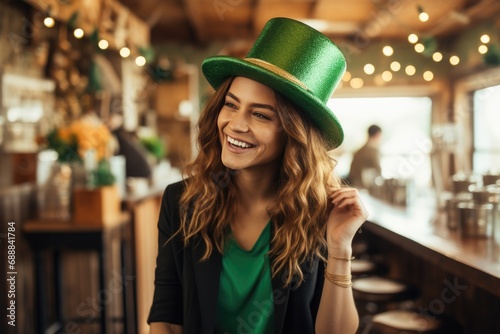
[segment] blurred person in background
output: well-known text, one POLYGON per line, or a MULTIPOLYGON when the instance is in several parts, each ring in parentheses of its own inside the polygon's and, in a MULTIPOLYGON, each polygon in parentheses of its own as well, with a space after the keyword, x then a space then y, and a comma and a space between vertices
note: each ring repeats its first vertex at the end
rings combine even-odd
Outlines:
POLYGON ((377 125, 371 125, 368 129, 368 138, 364 145, 354 154, 349 173, 348 180, 349 184, 355 187, 367 188, 372 185, 376 177, 381 175, 380 154, 380 147, 382 136, 382 129, 377 125))

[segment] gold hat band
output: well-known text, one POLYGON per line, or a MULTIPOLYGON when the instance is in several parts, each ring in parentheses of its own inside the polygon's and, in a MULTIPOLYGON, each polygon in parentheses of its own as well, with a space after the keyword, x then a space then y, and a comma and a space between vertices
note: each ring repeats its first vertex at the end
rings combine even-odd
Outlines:
POLYGON ((296 84, 302 88, 309 91, 308 87, 302 82, 297 78, 288 72, 270 63, 260 59, 254 58, 245 58, 244 60, 251 63, 262 67, 282 77, 287 80, 292 82, 296 84))

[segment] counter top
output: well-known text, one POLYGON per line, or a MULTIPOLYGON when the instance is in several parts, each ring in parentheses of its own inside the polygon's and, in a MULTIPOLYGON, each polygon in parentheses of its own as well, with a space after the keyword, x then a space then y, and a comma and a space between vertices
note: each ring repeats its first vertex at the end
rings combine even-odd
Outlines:
POLYGON ((439 266, 453 274, 475 282, 479 286, 500 297, 500 244, 499 239, 462 237, 458 231, 450 231, 446 225, 446 217, 444 213, 438 211, 432 198, 417 199, 414 204, 406 208, 396 207, 374 198, 366 193, 361 192, 361 197, 369 213, 368 221, 363 225, 367 230, 432 263, 439 266))
POLYGON ((123 211, 117 218, 102 225, 94 224, 78 224, 70 220, 66 221, 59 221, 59 222, 47 220, 29 220, 23 223, 22 230, 26 233, 36 234, 37 233, 83 233, 100 232, 106 229, 121 225, 125 223, 130 219, 130 215, 123 211))
POLYGON ((131 206, 149 198, 154 197, 161 197, 163 194, 166 188, 169 184, 177 182, 182 180, 181 174, 176 174, 174 173, 158 184, 154 184, 149 187, 143 191, 141 191, 134 193, 127 193, 122 201, 128 205, 131 206))
POLYGON ((131 194, 131 193, 127 194, 123 199, 123 201, 129 205, 132 205, 136 203, 147 199, 151 197, 162 196, 165 190, 166 186, 153 186, 144 191, 145 192, 131 194))

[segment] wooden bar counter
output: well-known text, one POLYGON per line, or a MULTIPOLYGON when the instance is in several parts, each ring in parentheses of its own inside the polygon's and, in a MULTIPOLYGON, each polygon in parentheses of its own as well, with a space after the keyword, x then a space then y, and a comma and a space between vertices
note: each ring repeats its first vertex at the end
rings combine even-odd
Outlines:
POLYGON ((407 207, 392 206, 361 191, 361 197, 369 213, 368 221, 363 225, 363 233, 356 236, 356 238, 365 239, 379 259, 389 266, 389 276, 417 286, 420 290, 420 296, 415 302, 414 308, 427 315, 442 314, 455 318, 464 328, 467 333, 500 333, 500 243, 498 239, 499 231, 496 232, 497 238, 485 238, 463 237, 459 231, 451 231, 447 226, 446 215, 436 209, 436 202, 432 197, 420 198, 407 207))

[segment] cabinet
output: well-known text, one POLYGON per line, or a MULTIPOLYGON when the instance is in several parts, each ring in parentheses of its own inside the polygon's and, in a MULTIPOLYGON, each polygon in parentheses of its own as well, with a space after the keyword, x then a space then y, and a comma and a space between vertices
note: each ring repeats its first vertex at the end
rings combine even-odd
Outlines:
POLYGON ((98 332, 102 334, 111 333, 135 333, 133 293, 134 281, 131 254, 130 250, 132 237, 130 215, 123 213, 107 225, 99 227, 95 224, 79 225, 72 222, 28 221, 23 224, 22 231, 31 248, 35 266, 34 277, 37 333, 58 332, 62 331, 71 332, 98 332), (79 272, 79 268, 73 265, 82 259, 75 255, 75 251, 83 252, 87 258, 97 253, 98 257, 98 268, 85 273, 79 272), (83 287, 89 288, 83 298, 77 298, 78 291, 83 287), (49 266, 44 255, 48 252, 53 254, 53 260, 49 266), (72 261, 64 261, 64 255, 68 255, 73 252, 72 261), (97 273, 96 277, 92 277, 92 273, 97 273), (91 281, 97 282, 97 288, 91 281), (91 326, 97 322, 100 326, 91 326))
POLYGON ((35 138, 40 135, 45 135, 49 130, 53 120, 54 98, 55 83, 53 81, 41 78, 22 75, 11 73, 4 73, 0 72, 0 145, 5 152, 35 152, 39 149, 35 138))

